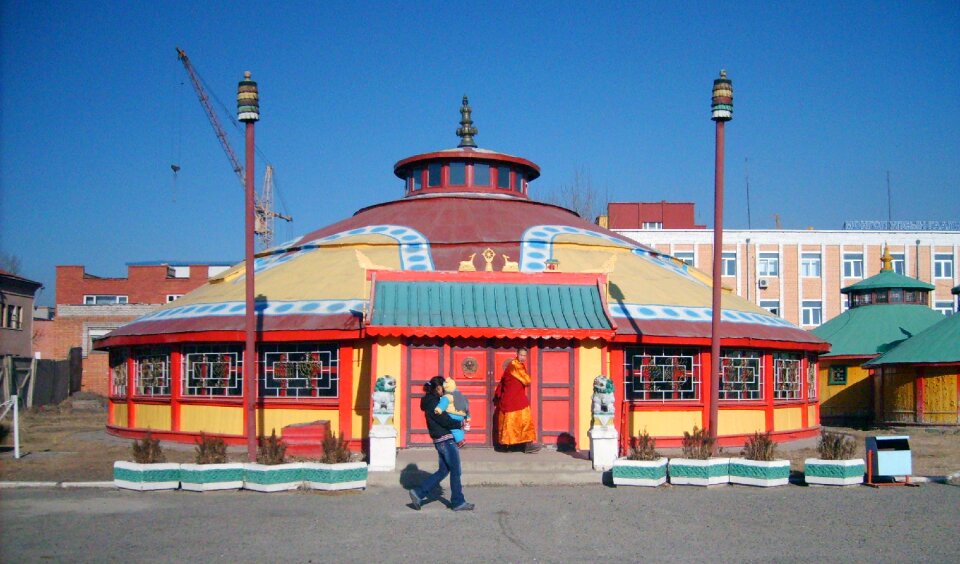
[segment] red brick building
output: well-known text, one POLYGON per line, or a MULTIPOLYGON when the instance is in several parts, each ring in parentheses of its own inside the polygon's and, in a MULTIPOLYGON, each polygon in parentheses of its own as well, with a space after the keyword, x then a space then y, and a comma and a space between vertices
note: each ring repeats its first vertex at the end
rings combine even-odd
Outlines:
POLYGON ((66 265, 57 267, 56 286, 56 314, 53 322, 46 324, 44 339, 35 345, 43 358, 66 359, 71 348, 81 347, 83 360, 82 390, 107 395, 109 388, 107 354, 92 350, 92 340, 103 336, 125 323, 151 312, 202 285, 212 276, 217 275, 228 267, 230 263, 197 264, 166 262, 127 263, 127 276, 122 278, 99 277, 86 272, 84 266, 66 265))
POLYGON ((608 215, 606 227, 610 229, 640 229, 651 230, 674 229, 705 229, 705 225, 696 225, 694 217, 694 203, 684 202, 621 202, 608 204, 608 215))

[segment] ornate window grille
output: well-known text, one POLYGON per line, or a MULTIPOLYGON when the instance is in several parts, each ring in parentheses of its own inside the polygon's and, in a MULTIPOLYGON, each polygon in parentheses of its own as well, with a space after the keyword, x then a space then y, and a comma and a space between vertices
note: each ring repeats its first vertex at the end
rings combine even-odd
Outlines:
POLYGON ((297 344, 269 345, 261 347, 260 362, 261 366, 260 393, 262 397, 293 398, 337 398, 339 393, 339 344, 301 343, 297 344))
POLYGON ((815 356, 809 356, 807 366, 807 398, 814 401, 817 397, 818 392, 817 373, 817 361, 815 356))
POLYGON ((779 400, 796 400, 801 399, 801 362, 798 355, 785 353, 775 353, 774 358, 774 399, 779 400))
POLYGON ((724 400, 746 401, 763 399, 763 366, 761 354, 757 351, 730 350, 722 352, 721 359, 722 376, 719 386, 719 399, 724 400))
POLYGON ((109 354, 109 358, 111 381, 111 392, 113 397, 123 398, 127 398, 128 380, 128 354, 126 350, 111 350, 109 354))
POLYGON ((183 347, 182 395, 194 397, 242 397, 243 385, 242 345, 192 345, 183 347))
POLYGON ((701 387, 699 356, 695 349, 660 347, 645 347, 626 350, 625 362, 625 394, 627 399, 635 401, 695 401, 700 399, 701 387))
POLYGON ((134 360, 135 368, 135 395, 153 397, 170 395, 170 373, 169 369, 170 363, 169 350, 160 348, 149 348, 136 351, 134 360))

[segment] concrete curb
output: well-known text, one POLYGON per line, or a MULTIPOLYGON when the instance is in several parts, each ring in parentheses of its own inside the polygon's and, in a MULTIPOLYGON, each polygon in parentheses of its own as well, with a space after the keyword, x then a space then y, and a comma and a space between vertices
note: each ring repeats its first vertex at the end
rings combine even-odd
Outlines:
POLYGON ((114 481, 71 482, 55 482, 51 481, 43 482, 39 481, 35 482, 24 481, 20 482, 12 481, 4 481, 0 483, 0 489, 29 488, 60 488, 64 489, 87 488, 112 488, 116 487, 114 481))

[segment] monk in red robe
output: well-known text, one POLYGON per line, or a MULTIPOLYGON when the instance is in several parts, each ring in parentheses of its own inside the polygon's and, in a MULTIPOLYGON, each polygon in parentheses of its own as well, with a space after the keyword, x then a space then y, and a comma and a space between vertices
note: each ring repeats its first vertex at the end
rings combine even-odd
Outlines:
POLYGON ((531 413, 529 401, 524 388, 530 385, 531 377, 527 371, 525 364, 527 357, 527 349, 519 348, 516 358, 512 360, 505 370, 495 393, 494 399, 497 409, 498 439, 499 444, 506 447, 523 444, 525 453, 537 453, 541 447, 536 441, 536 434, 531 413))

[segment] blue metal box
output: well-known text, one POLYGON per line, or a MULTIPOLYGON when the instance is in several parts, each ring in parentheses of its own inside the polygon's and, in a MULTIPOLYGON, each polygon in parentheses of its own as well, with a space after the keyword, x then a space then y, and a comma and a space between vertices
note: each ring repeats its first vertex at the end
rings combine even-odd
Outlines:
POLYGON ((868 436, 865 440, 865 448, 868 459, 872 458, 873 465, 872 476, 912 476, 912 455, 909 444, 909 436, 868 436))

